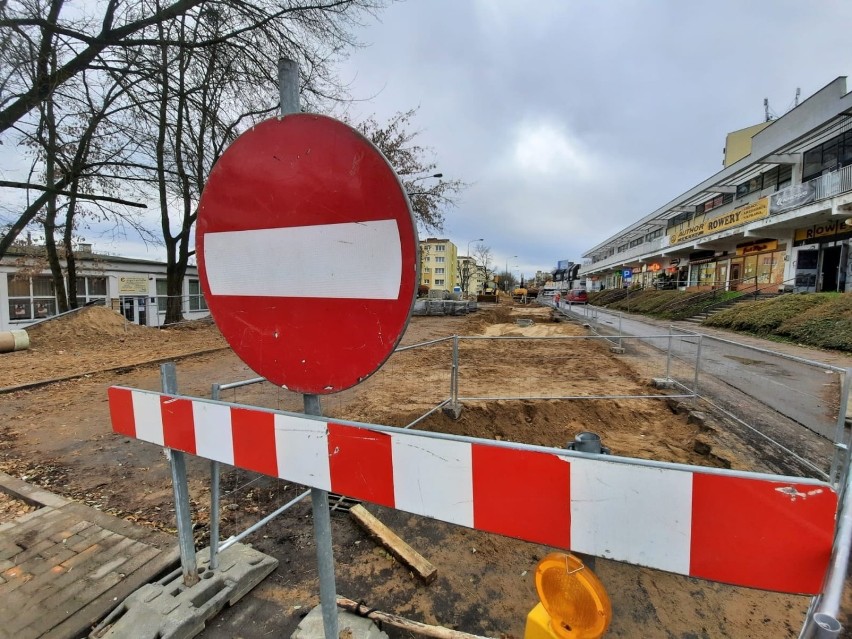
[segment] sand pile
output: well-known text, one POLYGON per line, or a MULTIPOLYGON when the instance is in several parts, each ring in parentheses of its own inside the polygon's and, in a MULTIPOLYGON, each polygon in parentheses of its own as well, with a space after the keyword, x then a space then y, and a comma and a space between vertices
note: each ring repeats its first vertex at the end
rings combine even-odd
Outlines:
POLYGON ((115 311, 101 306, 90 306, 73 313, 48 320, 27 329, 33 347, 38 348, 64 346, 83 343, 94 343, 105 338, 121 338, 155 330, 127 322, 123 316, 115 311))

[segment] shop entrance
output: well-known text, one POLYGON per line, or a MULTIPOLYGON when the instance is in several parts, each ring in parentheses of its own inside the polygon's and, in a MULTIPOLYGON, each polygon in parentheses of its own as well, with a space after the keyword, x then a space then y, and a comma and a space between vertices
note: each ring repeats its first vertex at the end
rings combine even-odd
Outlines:
POLYGON ((740 282, 742 275, 742 259, 738 259, 736 260, 731 260, 730 265, 730 283, 733 284, 733 289, 736 290, 737 286, 740 282))
POLYGON ((819 290, 825 292, 832 292, 841 290, 841 260, 842 246, 832 246, 823 248, 822 253, 822 259, 820 269, 820 285, 819 290))
POLYGON ((122 309, 122 313, 128 321, 142 325, 147 325, 147 312, 146 297, 121 297, 122 309))

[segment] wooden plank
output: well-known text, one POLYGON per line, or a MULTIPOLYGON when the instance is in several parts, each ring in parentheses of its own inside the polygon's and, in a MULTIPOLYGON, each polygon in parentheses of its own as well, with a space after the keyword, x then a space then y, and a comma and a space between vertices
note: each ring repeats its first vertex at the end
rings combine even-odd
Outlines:
POLYGON ((337 596, 337 606, 359 616, 391 625, 415 634, 436 639, 488 639, 484 637, 442 627, 430 625, 404 618, 391 613, 383 612, 358 603, 353 600, 337 596))
POLYGON ((421 555, 412 548, 408 544, 359 504, 350 509, 350 513, 357 523, 375 540, 385 548, 397 559, 412 570, 424 583, 429 584, 437 577, 437 569, 421 555))

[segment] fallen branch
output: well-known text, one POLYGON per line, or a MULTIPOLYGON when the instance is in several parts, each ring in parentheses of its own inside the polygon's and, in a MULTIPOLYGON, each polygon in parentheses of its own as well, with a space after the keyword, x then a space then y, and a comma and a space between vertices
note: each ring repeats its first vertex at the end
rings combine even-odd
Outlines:
POLYGON ((347 598, 338 595, 336 603, 339 607, 352 613, 378 622, 385 623, 404 630, 424 636, 436 639, 490 639, 485 637, 437 626, 430 625, 406 619, 393 614, 376 610, 347 598))
POLYGON ((391 553, 394 557, 412 570, 426 584, 432 583, 437 575, 437 569, 427 560, 362 506, 358 504, 350 509, 350 514, 361 527, 374 539, 391 553))

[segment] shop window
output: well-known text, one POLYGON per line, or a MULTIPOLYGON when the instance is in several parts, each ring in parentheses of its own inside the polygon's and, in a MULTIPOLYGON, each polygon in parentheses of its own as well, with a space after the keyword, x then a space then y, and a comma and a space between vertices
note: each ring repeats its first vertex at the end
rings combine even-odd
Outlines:
POLYGON ((716 268, 716 263, 714 262, 699 265, 699 269, 698 284, 704 286, 711 286, 715 284, 716 268))
POLYGON ((57 308, 52 277, 40 276, 29 278, 21 278, 9 273, 7 279, 9 294, 9 313, 11 321, 20 321, 46 318, 56 314, 57 308))
POLYGON ((188 282, 189 294, 189 311, 203 311, 207 310, 206 301, 202 293, 199 280, 190 279, 188 282))
POLYGON ((44 276, 32 277, 33 297, 55 297, 55 293, 54 284, 52 278, 44 276))
POLYGON ((167 280, 163 279, 157 279, 156 284, 157 304, 159 312, 165 313, 167 309, 168 289, 167 284, 167 280))
POLYGON ((7 277, 8 285, 9 297, 30 297, 30 285, 29 278, 17 278, 13 275, 9 274, 7 277))
POLYGON ((770 278, 770 283, 779 284, 783 283, 784 273, 784 263, 785 251, 777 251, 772 253, 772 264, 770 278))
POLYGON ((754 255, 745 257, 744 261, 743 274, 744 283, 748 284, 757 274, 757 264, 758 256, 754 255))
POLYGON ((773 261, 773 253, 765 253, 757 256, 757 280, 759 284, 767 284, 771 282, 772 267, 773 261))

